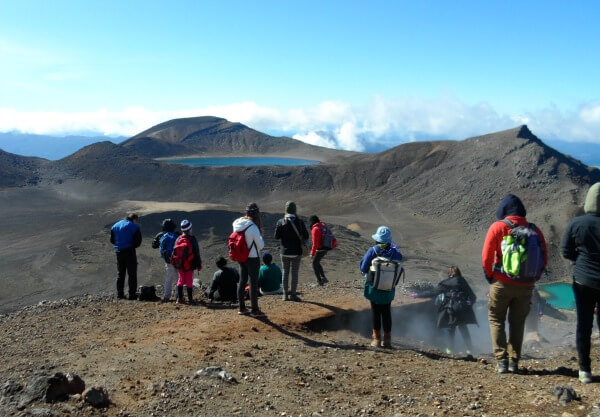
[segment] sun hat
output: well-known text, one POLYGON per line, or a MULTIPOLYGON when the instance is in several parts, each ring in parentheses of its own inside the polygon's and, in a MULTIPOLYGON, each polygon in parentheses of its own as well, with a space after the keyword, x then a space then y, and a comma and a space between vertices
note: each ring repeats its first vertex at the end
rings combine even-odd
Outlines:
POLYGON ((183 220, 182 220, 180 225, 181 229, 183 232, 188 231, 192 228, 192 224, 189 220, 185 219, 183 220))
POLYGON ((381 243, 392 243, 392 238, 390 229, 386 226, 380 226, 372 237, 376 242, 381 243))

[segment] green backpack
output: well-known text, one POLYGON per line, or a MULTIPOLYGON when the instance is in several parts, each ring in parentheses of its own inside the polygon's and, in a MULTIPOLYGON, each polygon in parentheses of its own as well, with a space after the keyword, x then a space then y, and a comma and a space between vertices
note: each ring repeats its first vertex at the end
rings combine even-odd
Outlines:
POLYGON ((508 225, 511 229, 510 233, 504 237, 501 245, 502 253, 502 271, 512 279, 527 282, 533 282, 539 280, 544 270, 544 254, 541 244, 541 240, 537 232, 536 227, 532 222, 525 226, 518 226, 509 220, 504 218, 503 222, 508 225))

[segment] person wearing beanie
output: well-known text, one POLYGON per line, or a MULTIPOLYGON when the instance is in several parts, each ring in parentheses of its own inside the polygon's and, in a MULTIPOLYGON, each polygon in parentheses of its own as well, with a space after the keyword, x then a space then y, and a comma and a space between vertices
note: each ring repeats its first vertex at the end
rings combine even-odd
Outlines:
POLYGON ((195 305, 193 297, 193 275, 195 269, 199 273, 202 268, 202 263, 198 243, 195 237, 192 233, 192 224, 188 219, 183 219, 180 225, 182 234, 177 239, 175 243, 173 257, 181 257, 180 265, 176 265, 178 273, 177 292, 176 304, 184 304, 183 293, 183 285, 187 288, 188 301, 190 305, 195 305))
POLYGON ((222 301, 237 302, 237 287, 239 280, 239 275, 236 269, 227 266, 227 260, 220 256, 216 261, 216 265, 218 270, 214 273, 210 288, 205 293, 206 297, 213 301, 222 301))
POLYGON ((373 328, 371 346, 376 347, 380 347, 391 348, 391 331, 392 327, 391 308, 391 304, 395 296, 395 287, 390 291, 386 291, 375 288, 369 281, 368 276, 374 259, 378 257, 383 257, 395 262, 401 262, 403 257, 396 245, 393 241, 390 229, 386 226, 380 226, 372 237, 375 242, 374 246, 370 247, 364 255, 360 263, 360 271, 365 276, 364 291, 364 297, 369 300, 371 304, 373 328), (381 328, 383 324, 383 340, 381 340, 381 328))
POLYGON ((287 201, 285 207, 285 214, 283 218, 279 219, 276 225, 274 238, 281 241, 281 260, 283 268, 282 284, 283 290, 283 300, 288 301, 301 301, 297 294, 297 290, 299 275, 299 269, 303 253, 303 249, 307 251, 306 242, 309 236, 304 222, 297 216, 296 209, 296 204, 292 201, 287 201), (291 271, 291 288, 289 285, 289 279, 291 271))
MULTIPOLYGON (((525 217, 527 212, 521 200, 515 194, 508 194, 501 201, 496 211, 496 216, 498 220, 491 224, 486 235, 482 250, 482 264, 485 277, 490 285, 488 304, 488 316, 493 349, 496 361, 496 369, 497 373, 518 372, 518 362, 520 358, 526 318, 530 310, 530 302, 535 280, 520 280, 507 273, 503 268, 503 245, 507 245, 504 238, 510 235, 512 228, 530 225, 525 217), (506 316, 508 315, 509 335, 507 342, 505 327, 506 316)), ((535 230, 538 236, 543 254, 543 265, 545 270, 548 260, 548 254, 545 239, 540 229, 536 225, 535 230)))
POLYGON ((590 353, 591 347, 591 336, 593 328, 594 312, 595 307, 600 304, 600 183, 594 183, 587 192, 584 207, 584 214, 574 218, 569 222, 561 241, 561 252, 563 257, 573 262, 573 291, 575 300, 577 317, 576 332, 576 344, 578 353, 579 371, 579 379, 583 384, 592 382, 590 353))
POLYGON ((178 275, 177 270, 171 263, 171 258, 175 244, 175 243, 180 233, 176 231, 176 223, 171 219, 165 219, 162 224, 162 228, 163 230, 162 235, 159 239, 159 248, 162 259, 165 261, 165 279, 163 297, 162 302, 169 302, 171 298, 172 284, 176 283, 178 275))
POLYGON ((239 314, 244 315, 250 314, 253 317, 263 317, 266 315, 259 309, 258 300, 258 278, 260 266, 260 252, 264 246, 264 240, 262 236, 262 226, 259 208, 256 203, 251 203, 246 206, 246 215, 235 220, 232 225, 234 232, 243 233, 249 252, 247 260, 239 263, 240 269, 240 279, 238 283, 238 290, 237 294, 239 306, 239 314), (250 294, 251 310, 248 314, 245 304, 244 295, 246 286, 249 282, 250 286, 249 296, 250 294))
POLYGON ((325 275, 324 270, 321 264, 321 261, 328 251, 336 247, 337 245, 337 241, 333 236, 331 248, 327 248, 323 246, 323 237, 324 233, 331 233, 325 223, 321 222, 319 218, 315 215, 309 216, 309 222, 311 230, 312 244, 310 252, 312 262, 313 270, 319 285, 324 285, 329 282, 325 275))
POLYGON ((282 280, 282 272, 278 265, 272 262, 272 254, 265 252, 262 257, 263 263, 259 271, 258 286, 261 295, 267 295, 282 294, 282 290, 281 286, 282 280))
POLYGON ((112 226, 111 231, 110 242, 114 245, 114 249, 116 254, 118 275, 116 280, 117 294, 117 299, 125 299, 124 288, 125 274, 127 273, 128 278, 129 300, 133 300, 137 299, 137 262, 136 249, 141 245, 142 239, 141 231, 138 223, 138 216, 134 213, 129 213, 126 218, 117 222, 112 226))

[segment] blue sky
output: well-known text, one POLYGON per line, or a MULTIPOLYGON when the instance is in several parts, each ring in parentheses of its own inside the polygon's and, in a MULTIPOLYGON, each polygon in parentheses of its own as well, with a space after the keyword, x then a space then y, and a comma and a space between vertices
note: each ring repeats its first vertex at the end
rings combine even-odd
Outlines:
POLYGON ((58 134, 90 132, 129 136, 174 116, 217 115, 265 131, 290 135, 309 142, 357 150, 432 137, 459 139, 527 123, 539 137, 600 143, 600 55, 599 2, 531 1, 527 2, 435 1, 299 1, 68 1, 0 0, 0 131, 58 134))

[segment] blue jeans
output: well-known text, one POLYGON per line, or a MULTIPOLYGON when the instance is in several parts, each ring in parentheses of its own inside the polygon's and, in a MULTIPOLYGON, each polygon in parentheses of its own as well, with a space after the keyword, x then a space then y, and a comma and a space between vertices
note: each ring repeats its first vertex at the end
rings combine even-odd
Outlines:
POLYGON ((591 362, 590 358, 591 342, 591 337, 593 328, 594 314, 594 308, 600 301, 600 290, 583 285, 573 281, 573 290, 575 299, 577 316, 576 339, 576 343, 579 361, 579 370, 587 372, 591 372, 591 362))

